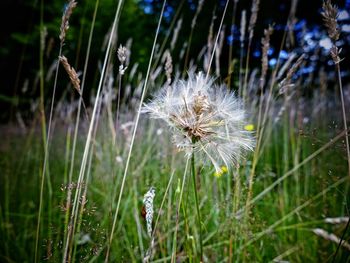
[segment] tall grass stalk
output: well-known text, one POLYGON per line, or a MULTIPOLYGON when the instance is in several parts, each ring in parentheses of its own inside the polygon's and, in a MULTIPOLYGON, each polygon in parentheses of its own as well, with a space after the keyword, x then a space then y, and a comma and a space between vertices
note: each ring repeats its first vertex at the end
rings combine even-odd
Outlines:
POLYGON ((239 77, 239 81, 238 92, 240 97, 242 97, 243 91, 243 62, 244 52, 244 48, 246 29, 246 10, 244 10, 241 12, 240 31, 240 47, 239 66, 239 73, 238 71, 239 77))
MULTIPOLYGON (((83 219, 83 215, 85 208, 85 206, 88 200, 87 199, 87 192, 91 174, 92 159, 94 152, 94 145, 96 144, 92 144, 88 162, 88 168, 87 172, 86 181, 84 185, 84 191, 82 195, 81 201, 81 205, 79 213, 79 219, 77 229, 77 233, 81 233, 80 232, 81 223, 83 219)), ((75 258, 77 247, 77 242, 75 242, 73 248, 72 262, 75 262, 75 258)), ((97 126, 96 124, 93 137, 95 138, 97 130, 97 126)))
POLYGON ((164 193, 162 201, 160 206, 158 210, 157 218, 156 218, 153 230, 153 233, 152 235, 154 238, 158 224, 161 214, 161 212, 163 208, 165 201, 167 195, 169 190, 172 183, 173 178, 175 173, 175 171, 173 171, 170 176, 168 184, 164 193))
POLYGON ((146 92, 149 77, 153 58, 154 57, 155 49, 160 29, 160 27, 164 12, 165 8, 166 0, 164 0, 158 23, 151 54, 149 61, 148 67, 143 88, 139 106, 134 125, 132 137, 128 154, 125 166, 124 174, 122 180, 121 186, 117 203, 116 211, 115 212, 111 231, 106 253, 105 262, 108 262, 109 258, 110 249, 112 244, 116 223, 120 205, 123 191, 124 189, 126 177, 128 172, 129 164, 133 147, 140 116, 142 107, 146 92))
MULTIPOLYGON (((118 76, 118 86, 117 101, 116 118, 115 125, 115 129, 116 131, 119 127, 119 123, 120 107, 120 100, 122 84, 122 74, 119 73, 118 76)), ((117 137, 116 135, 113 141, 114 145, 116 145, 117 141, 117 137)))
MULTIPOLYGON (((348 136, 349 131, 347 127, 347 120, 345 107, 343 91, 342 81, 339 63, 335 63, 336 67, 337 74, 339 86, 341 102, 342 110, 343 123, 344 127, 345 137, 347 156, 348 168, 348 174, 350 178, 350 156, 349 137, 348 139, 349 135, 348 136)), ((347 231, 350 223, 350 217, 343 232, 339 242, 335 253, 333 258, 332 263, 334 263, 340 247, 344 239, 346 231, 347 231)))
POLYGON ((192 41, 194 29, 196 25, 198 16, 201 11, 204 4, 204 0, 199 0, 195 15, 194 16, 191 23, 191 29, 187 46, 185 58, 184 65, 184 72, 186 71, 189 60, 189 55, 192 41))
POLYGON ((249 65, 251 48, 252 42, 254 35, 255 24, 256 24, 258 14, 259 10, 260 0, 253 0, 251 9, 251 13, 250 18, 248 32, 249 30, 249 36, 247 49, 246 62, 245 68, 244 83, 243 85, 241 94, 245 102, 246 98, 246 93, 248 81, 249 65))
MULTIPOLYGON (((342 109, 342 115, 345 135, 346 149, 347 154, 348 174, 350 179, 350 150, 348 134, 347 121, 346 111, 345 107, 342 82, 340 67, 340 63, 342 60, 340 56, 341 49, 338 48, 336 43, 339 39, 340 35, 340 31, 339 26, 337 20, 339 15, 338 8, 332 4, 330 0, 323 1, 323 12, 322 14, 324 23, 327 29, 327 32, 332 42, 332 46, 330 52, 332 58, 335 65, 336 72, 339 86, 341 103, 342 109)), ((346 227, 343 233, 333 258, 333 262, 335 261, 339 248, 342 243, 343 238, 349 226, 350 218, 347 223, 346 227)))
POLYGON ((347 156, 348 170, 348 174, 350 178, 350 155, 349 136, 348 134, 349 132, 347 124, 347 119, 345 105, 343 92, 343 88, 341 74, 340 67, 339 63, 336 63, 336 69, 339 87, 341 101, 342 111, 342 115, 344 128, 345 136, 346 148, 347 156))
POLYGON ((218 42, 220 35, 221 30, 223 25, 223 23, 227 10, 228 5, 230 1, 231 0, 227 0, 225 6, 221 19, 218 31, 217 32, 217 33, 215 41, 213 48, 212 55, 211 53, 210 59, 208 65, 208 69, 206 75, 206 81, 208 80, 210 72, 211 65, 213 61, 215 54, 218 42))
POLYGON ((164 39, 158 52, 157 52, 158 54, 159 55, 155 56, 155 61, 151 70, 151 72, 154 72, 156 69, 162 57, 163 51, 164 53, 165 48, 170 36, 171 36, 170 32, 172 31, 175 25, 175 23, 180 14, 182 9, 185 2, 185 0, 182 0, 177 8, 176 12, 172 19, 171 24, 170 24, 168 29, 169 33, 167 34, 166 35, 164 39))
POLYGON ((187 159, 184 172, 182 179, 182 183, 181 188, 179 195, 179 198, 177 204, 176 215, 175 228, 173 236, 173 243, 171 257, 171 263, 175 263, 176 261, 177 242, 177 234, 179 226, 180 210, 182 202, 184 187, 186 182, 187 176, 187 172, 190 159, 191 158, 187 158, 187 159))
MULTIPOLYGON (((275 70, 273 70, 270 82, 269 90, 265 104, 264 114, 259 116, 258 125, 259 127, 256 129, 260 132, 257 135, 257 141, 253 157, 252 166, 249 177, 248 182, 248 190, 246 204, 246 217, 249 212, 249 203, 252 197, 253 185, 254 181, 255 171, 258 161, 262 152, 262 146, 263 142, 268 140, 268 136, 263 136, 266 128, 268 128, 267 122, 268 122, 269 111, 270 111, 272 104, 273 88, 275 84, 278 70, 280 63, 280 55, 278 57, 275 70)), ((281 41, 280 50, 282 50, 285 42, 286 36, 286 32, 285 30, 281 41)))
MULTIPOLYGON (((228 87, 231 87, 231 76, 233 72, 232 53, 233 55, 233 43, 231 43, 229 47, 228 64, 228 87)), ((233 34, 233 28, 235 24, 236 17, 237 7, 238 0, 234 0, 233 3, 232 16, 230 28, 230 34, 233 34)))
MULTIPOLYGON (((96 17, 97 12, 99 4, 99 0, 96 0, 92 21, 89 36, 86 54, 86 57, 84 65, 82 80, 81 89, 81 94, 79 98, 78 108, 77 110, 75 126, 74 131, 73 143, 71 151, 71 156, 69 173, 68 180, 68 185, 72 184, 73 177, 73 173, 75 161, 75 156, 76 146, 80 121, 80 116, 83 99, 82 97, 85 85, 86 76, 88 64, 90 56, 90 52, 96 17)), ((71 196, 72 192, 68 191, 67 195, 66 206, 67 210, 66 211, 65 227, 64 240, 67 241, 67 235, 68 231, 66 231, 68 228, 70 210, 71 200, 71 196)))
POLYGON ((76 220, 77 220, 79 201, 81 193, 81 187, 79 187, 82 183, 84 179, 85 172, 88 154, 89 154, 90 146, 95 119, 96 119, 97 107, 99 103, 101 91, 102 89, 102 85, 104 81, 104 77, 106 72, 107 62, 111 49, 113 37, 117 26, 121 9, 122 3, 124 1, 120 0, 118 4, 113 23, 112 28, 108 42, 107 48, 102 69, 99 83, 97 91, 96 98, 90 123, 82 160, 80 170, 77 184, 78 186, 75 193, 68 231, 67 237, 66 244, 64 249, 63 262, 66 262, 68 258, 68 253, 71 241, 73 240, 75 229, 76 220))
POLYGON ((195 155, 193 151, 191 158, 191 170, 193 182, 193 187, 195 198, 195 203, 197 215, 197 222, 199 229, 199 238, 200 256, 200 261, 203 261, 203 244, 202 229, 202 225, 200 212, 198 198, 198 190, 196 180, 195 161, 195 155))
MULTIPOLYGON (((48 127, 47 134, 46 131, 46 121, 45 117, 44 96, 44 67, 43 63, 44 55, 44 50, 43 41, 41 41, 40 46, 39 60, 40 62, 40 100, 41 110, 42 133, 44 144, 44 158, 43 165, 41 173, 41 178, 40 191, 39 204, 37 226, 35 244, 34 262, 38 262, 38 246, 40 234, 41 218, 43 204, 43 200, 45 179, 48 164, 49 154, 49 146, 51 134, 51 128, 52 124, 53 112, 58 75, 59 65, 59 61, 57 61, 55 77, 52 95, 48 127)), ((41 0, 40 5, 40 25, 41 33, 44 27, 43 16, 44 4, 43 0, 41 0)), ((61 41, 59 51, 59 57, 62 55, 63 41, 61 41)))

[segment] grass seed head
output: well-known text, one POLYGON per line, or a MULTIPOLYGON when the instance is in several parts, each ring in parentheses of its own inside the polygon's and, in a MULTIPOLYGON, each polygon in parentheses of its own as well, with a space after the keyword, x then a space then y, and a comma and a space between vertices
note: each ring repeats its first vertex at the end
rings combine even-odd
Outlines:
POLYGON ((126 70, 129 63, 130 52, 128 48, 124 46, 120 45, 120 46, 117 51, 118 61, 119 59, 120 64, 119 69, 119 73, 122 75, 124 75, 125 71, 126 70))
POLYGON ((64 56, 60 56, 59 59, 66 71, 67 72, 70 79, 74 87, 81 96, 80 81, 80 80, 77 73, 73 67, 71 67, 66 57, 64 56))
POLYGON ((150 237, 152 237, 152 226, 154 210, 153 209, 153 203, 155 195, 155 188, 153 187, 151 187, 144 196, 143 203, 145 208, 145 212, 146 212, 145 216, 147 227, 147 232, 150 237))
POLYGON ((60 33, 59 37, 62 44, 65 40, 67 30, 68 32, 69 26, 69 19, 72 13, 74 8, 76 7, 77 3, 75 0, 70 0, 67 5, 63 14, 60 29, 60 33))
POLYGON ((340 33, 339 28, 337 22, 338 12, 338 8, 334 5, 332 5, 330 0, 327 0, 327 1, 323 3, 323 10, 322 14, 325 25, 327 27, 327 31, 329 36, 333 41, 337 41, 339 39, 340 33))

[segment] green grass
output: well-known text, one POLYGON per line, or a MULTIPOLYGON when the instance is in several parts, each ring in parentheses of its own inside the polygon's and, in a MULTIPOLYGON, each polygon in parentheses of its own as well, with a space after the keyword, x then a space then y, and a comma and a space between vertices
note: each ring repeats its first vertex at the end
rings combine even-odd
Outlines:
MULTIPOLYGON (((204 262, 347 262, 350 252, 342 247, 336 256, 337 243, 316 235, 312 230, 319 227, 341 238, 345 228, 345 223, 333 225, 325 222, 325 218, 349 216, 348 204, 350 200, 345 139, 345 132, 332 123, 341 123, 338 103, 317 113, 310 113, 319 102, 316 98, 300 98, 299 89, 311 89, 303 76, 293 79, 294 72, 288 72, 286 82, 295 85, 288 88, 282 97, 277 94, 283 80, 276 78, 282 64, 267 69, 266 84, 257 89, 260 73, 248 81, 253 69, 244 53, 249 54, 250 50, 241 50, 241 65, 246 64, 245 69, 240 68, 229 76, 229 82, 236 83, 239 76, 244 77, 244 82, 229 88, 238 89, 251 113, 249 119, 256 128, 257 145, 254 152, 241 161, 240 166, 219 177, 214 176, 214 168, 208 163, 203 164, 199 158, 193 164, 174 148, 169 132, 144 115, 138 115, 145 97, 163 85, 165 75, 161 67, 159 78, 153 78, 158 67, 181 9, 182 3, 176 15, 163 40, 158 30, 154 35, 154 42, 146 74, 141 70, 132 75, 129 71, 139 61, 132 61, 124 75, 115 75, 112 69, 117 44, 110 35, 101 72, 95 67, 98 94, 102 93, 105 97, 97 96, 90 124, 82 113, 75 142, 75 110, 64 98, 56 98, 64 108, 52 104, 53 122, 46 123, 44 95, 50 91, 48 83, 44 82, 44 47, 40 47, 41 104, 24 133, 19 132, 19 128, 0 130, 2 141, 0 148, 0 262, 65 262, 65 249, 68 256, 67 262, 103 262, 107 257, 109 262, 142 262, 151 242, 146 230, 146 223, 141 214, 143 196, 153 185, 156 190, 153 225, 155 244, 152 257, 152 262, 170 262, 176 258, 178 262, 199 262, 202 242, 204 262), (123 97, 117 100, 109 97, 115 86, 123 90, 123 97), (123 128, 124 124, 136 120, 137 126, 133 138, 133 125, 123 128), (72 118, 66 117, 65 106, 73 111, 72 118), (161 43, 160 53, 155 53, 157 41, 161 43), (69 230, 76 218, 77 222, 71 234, 69 230), (278 111, 281 113, 279 121, 275 122, 278 111), (71 156, 76 141, 75 157, 71 156), (72 207, 77 207, 72 220, 72 207), (73 166, 72 181, 68 179, 73 166), (110 85, 110 78, 118 80, 110 85), (45 157, 45 148, 50 150, 45 157), (304 123, 304 116, 310 123, 304 123), (52 127, 48 133, 45 127, 52 127), (68 195, 71 199, 67 207, 68 195), (46 169, 44 163, 47 157, 46 169)), ((198 29, 191 26, 189 42, 182 50, 187 57, 176 62, 172 76, 181 75, 187 70, 180 65, 189 64, 192 35, 198 29)), ((216 46, 225 15, 222 13, 219 28, 212 28, 211 45, 216 46)), ((113 27, 118 28, 123 1, 118 1, 113 27)), ((194 67, 205 68, 204 58, 198 57, 194 67)), ((331 99, 330 91, 322 90, 321 101, 331 99)), ((207 49, 206 60, 211 61, 216 54, 207 49)), ((88 50, 85 59, 84 80, 90 54, 88 50)), ((214 63, 206 73, 209 77, 214 67, 223 67, 214 63)), ((87 46, 92 44, 93 22, 87 46)), ((223 82, 224 76, 218 76, 217 82, 223 82)), ((158 27, 164 26, 160 15, 158 27)), ((285 34, 280 48, 285 48, 285 34)), ((41 18, 43 18, 43 1, 41 1, 41 18)), ((345 233, 344 239, 349 241, 349 233, 345 233)), ((83 43, 81 34, 76 41, 83 43)), ((100 4, 96 0, 95 13, 100 4)), ((66 45, 63 52, 70 51, 66 45)))
MULTIPOLYGON (((202 222, 204 256, 211 263, 232 260, 236 262, 268 262, 281 255, 283 260, 294 262, 324 262, 331 259, 337 244, 323 239, 315 235, 311 230, 318 227, 341 236, 345 225, 330 225, 323 221, 325 217, 336 217, 348 214, 347 207, 349 195, 343 146, 339 140, 315 158, 303 165, 264 196, 252 206, 248 218, 236 214, 237 210, 244 208, 248 189, 248 178, 251 167, 251 157, 237 170, 218 178, 213 176, 214 170, 209 166, 197 165, 197 180, 202 222), (335 188, 331 186, 342 180, 335 188)), ((110 261, 140 262, 149 245, 145 222, 140 213, 143 196, 152 185, 156 187, 155 212, 156 217, 173 170, 175 174, 161 212, 155 235, 156 242, 154 260, 169 261, 172 249, 172 241, 175 224, 178 195, 177 189, 181 183, 186 159, 172 148, 166 132, 159 136, 155 136, 155 129, 144 122, 135 142, 136 147, 132 154, 131 162, 111 250, 110 261)), ((38 176, 43 158, 43 151, 37 130, 25 136, 8 136, 0 156, 1 182, 1 197, 0 253, 2 262, 31 262, 33 257, 40 182, 38 176)), ((95 142, 88 186, 87 201, 80 227, 75 240, 75 261, 103 261, 124 166, 116 161, 116 156, 122 156, 125 161, 128 148, 127 137, 119 136, 120 143, 118 148, 112 146, 110 133, 103 120, 95 142)), ((66 183, 67 168, 69 157, 64 146, 71 146, 66 131, 67 127, 63 126, 54 133, 49 162, 49 176, 44 192, 43 214, 39 245, 40 259, 55 262, 62 261, 65 213, 63 207, 67 194, 66 183)), ((336 131, 329 133, 321 132, 318 137, 299 135, 293 131, 292 136, 281 140, 285 129, 281 127, 272 131, 270 139, 262 153, 256 169, 253 198, 336 135, 336 131), (287 153, 290 161, 286 163, 284 157, 287 153)), ((183 205, 181 209, 177 245, 177 256, 187 261, 189 256, 199 249, 197 241, 199 234, 191 178, 188 174, 184 190, 183 205)), ((85 138, 79 138, 74 176, 76 179, 85 138)), ((337 258, 349 256, 348 252, 341 248, 337 258)))

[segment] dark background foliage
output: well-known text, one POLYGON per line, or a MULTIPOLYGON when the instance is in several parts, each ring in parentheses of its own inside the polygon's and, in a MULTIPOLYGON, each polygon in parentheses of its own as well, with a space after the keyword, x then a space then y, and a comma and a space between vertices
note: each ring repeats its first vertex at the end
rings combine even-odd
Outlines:
MULTIPOLYGON (((1 17, 0 54, 0 68, 2 76, 0 80, 0 120, 5 121, 12 120, 16 110, 26 111, 39 95, 39 61, 40 39, 40 21, 42 16, 42 24, 46 30, 45 39, 44 74, 47 78, 45 85, 45 97, 49 99, 51 95, 52 79, 46 76, 57 57, 59 45, 58 37, 61 18, 66 2, 62 0, 43 1, 37 0, 22 1, 18 0, 3 0, 1 4, 4 13, 1 17)), ((322 1, 318 0, 298 1, 295 17, 295 24, 292 36, 293 40, 288 47, 280 52, 279 48, 286 26, 290 12, 291 1, 283 0, 262 0, 260 6, 252 49, 251 65, 258 67, 260 62, 261 48, 260 42, 264 29, 270 24, 274 25, 275 32, 271 38, 270 61, 270 67, 274 66, 279 55, 282 60, 287 58, 291 51, 307 54, 308 64, 297 74, 309 74, 318 71, 323 65, 332 77, 333 71, 333 65, 329 57, 329 51, 320 45, 322 39, 327 38, 321 15, 322 1)), ((124 4, 118 30, 118 44, 125 44, 128 39, 132 37, 131 63, 139 63, 139 71, 145 72, 161 7, 163 0, 127 0, 124 4)), ((82 70, 93 13, 95 1, 79 1, 70 20, 70 27, 63 53, 70 58, 71 63, 78 71, 82 70)), ((99 70, 99 63, 105 51, 105 46, 104 42, 110 28, 118 1, 114 0, 101 0, 97 16, 87 77, 89 85, 84 96, 89 97, 91 92, 95 89, 99 70)), ((168 0, 165 10, 160 42, 166 37, 167 30, 180 7, 183 22, 178 41, 172 53, 175 64, 182 46, 188 39, 191 29, 190 25, 198 3, 194 0, 168 0)), ((213 14, 217 17, 215 21, 214 32, 216 32, 226 1, 222 0, 215 1, 205 1, 203 9, 199 15, 192 42, 190 56, 195 59, 199 52, 206 43, 213 14)), ((233 45, 234 57, 239 57, 239 27, 242 10, 247 10, 247 17, 249 22, 251 1, 238 1, 236 14, 235 25, 231 25, 233 10, 233 1, 231 1, 225 18, 226 30, 226 37, 221 57, 223 70, 222 75, 227 74, 228 64, 227 57, 229 46, 233 45)), ((345 69, 350 68, 348 63, 350 37, 349 32, 349 20, 350 0, 344 1, 333 1, 344 13, 339 22, 344 29, 338 44, 343 47, 342 56, 346 58, 342 63, 344 82, 348 81, 349 72, 345 69)), ((58 96, 62 95, 64 89, 58 89, 58 96)), ((310 85, 317 86, 317 77, 310 85)))

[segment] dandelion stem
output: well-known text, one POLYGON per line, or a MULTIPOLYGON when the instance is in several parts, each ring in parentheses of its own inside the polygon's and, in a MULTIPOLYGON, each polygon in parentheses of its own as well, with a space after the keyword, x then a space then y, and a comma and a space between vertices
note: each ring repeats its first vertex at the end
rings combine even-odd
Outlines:
POLYGON ((194 188, 195 202, 197 213, 197 217, 199 229, 200 245, 200 262, 204 261, 203 260, 203 256, 202 237, 202 233, 201 220, 199 206, 198 197, 196 180, 195 165, 195 157, 194 153, 192 153, 191 160, 192 172, 193 186, 194 188))
POLYGON ((181 188, 179 195, 179 198, 176 211, 176 221, 174 234, 173 239, 173 243, 171 259, 171 263, 177 262, 176 261, 176 257, 177 239, 177 232, 179 227, 179 223, 180 207, 182 202, 183 192, 186 180, 187 172, 188 170, 189 158, 187 158, 185 169, 183 176, 181 188))

